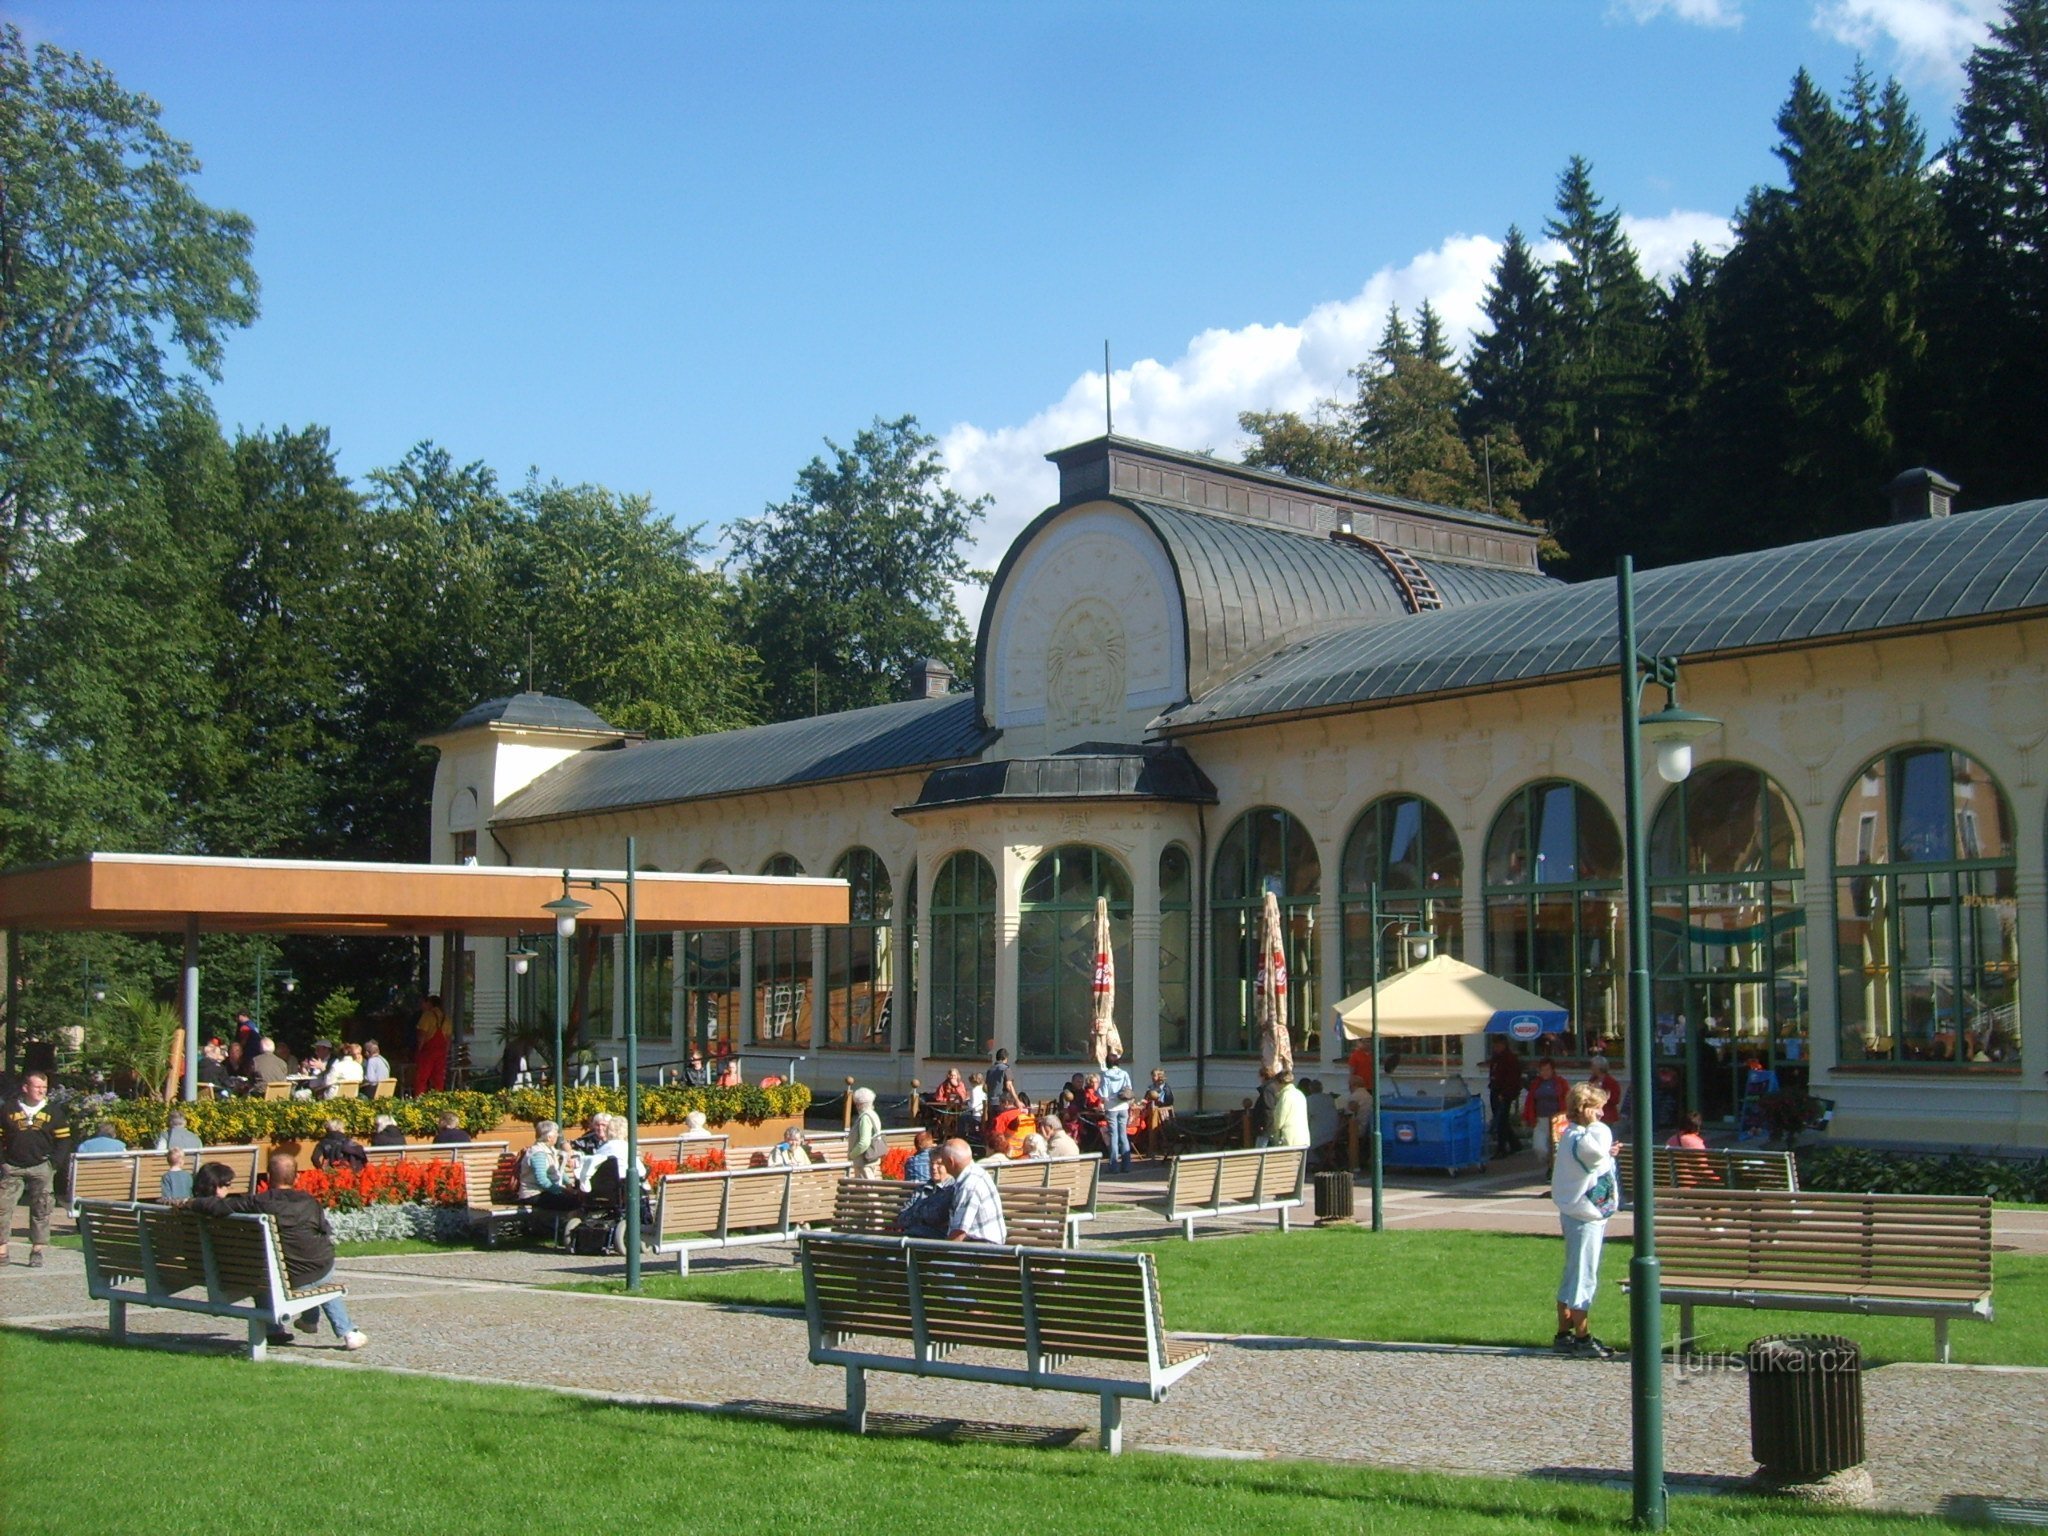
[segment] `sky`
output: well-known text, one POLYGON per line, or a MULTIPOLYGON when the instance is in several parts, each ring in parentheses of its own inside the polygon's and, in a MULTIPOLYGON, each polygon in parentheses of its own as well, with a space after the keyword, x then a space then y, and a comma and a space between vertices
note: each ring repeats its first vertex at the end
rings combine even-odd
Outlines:
POLYGON ((254 219, 262 318, 231 339, 214 403, 230 430, 326 425, 344 471, 358 478, 427 439, 518 484, 528 473, 647 494, 673 520, 717 531, 787 497, 808 458, 881 418, 912 414, 939 440, 954 486, 993 499, 973 555, 986 568, 1057 492, 1045 452, 1101 433, 1106 340, 1117 431, 1182 448, 1236 454, 1240 410, 1302 408, 1343 393, 1394 303, 1433 302, 1463 342, 1510 224, 1539 239, 1561 168, 1581 153, 1652 271, 1671 272, 1694 240, 1716 247, 1747 190, 1776 176, 1774 117, 1800 67, 1837 92, 1858 62, 1906 84, 1931 144, 1946 137, 1966 56, 1996 12, 1996 0, 1266 0, 1045 0, 1041 3, 382 3, 0 0, 0 14, 29 37, 103 60, 202 160, 199 195, 254 219))

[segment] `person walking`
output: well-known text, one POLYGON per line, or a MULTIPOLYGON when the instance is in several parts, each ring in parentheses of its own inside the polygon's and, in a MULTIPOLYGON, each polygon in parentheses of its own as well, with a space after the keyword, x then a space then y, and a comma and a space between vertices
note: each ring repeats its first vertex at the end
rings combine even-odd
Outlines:
POLYGON ((1601 1119, 1607 1096, 1598 1087, 1583 1083, 1571 1087, 1564 1103, 1567 1128, 1557 1144, 1551 1194, 1558 1211, 1565 1244, 1563 1272, 1557 1296, 1557 1330, 1552 1344, 1556 1352, 1583 1358, 1609 1358, 1614 1352, 1589 1332, 1589 1313, 1597 1292, 1601 1256, 1607 1224, 1620 1205, 1611 1129, 1601 1119))
POLYGON ((426 997, 416 1025, 417 1044, 413 1090, 416 1095, 440 1091, 446 1086, 448 1056, 452 1027, 439 994, 426 997))
POLYGON ((1535 1076, 1529 1082, 1524 1099, 1523 1120, 1532 1129, 1535 1145, 1543 1159, 1543 1178, 1549 1178, 1553 1170, 1559 1122, 1564 1114, 1568 1084, 1557 1073, 1552 1059, 1545 1057, 1538 1060, 1535 1076))
POLYGON ((58 1119, 47 1100, 48 1080, 44 1074, 32 1071, 23 1080, 18 1100, 0 1113, 0 1266, 6 1265, 15 1212, 25 1194, 30 1207, 30 1268, 43 1268, 48 1243, 57 1168, 69 1157, 72 1129, 58 1119))
POLYGON ((1524 1081, 1522 1061, 1506 1035, 1496 1036, 1493 1050, 1488 1059, 1488 1088, 1495 1157, 1506 1157, 1519 1150, 1519 1141, 1514 1128, 1524 1081))
POLYGON ((854 1090, 852 1100, 855 1112, 848 1139, 848 1158, 851 1176, 857 1179, 876 1180, 881 1178, 880 1166, 886 1148, 880 1116, 874 1107, 875 1096, 872 1089, 860 1086, 854 1090))

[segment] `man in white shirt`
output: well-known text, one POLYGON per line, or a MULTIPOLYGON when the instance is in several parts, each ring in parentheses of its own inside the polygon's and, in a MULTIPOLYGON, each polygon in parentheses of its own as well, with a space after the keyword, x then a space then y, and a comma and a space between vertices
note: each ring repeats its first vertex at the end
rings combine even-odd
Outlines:
POLYGON ((945 1143, 940 1153, 952 1173, 955 1187, 949 1240, 1004 1244, 1008 1237, 997 1189, 987 1170, 976 1163, 968 1143, 956 1138, 945 1143))

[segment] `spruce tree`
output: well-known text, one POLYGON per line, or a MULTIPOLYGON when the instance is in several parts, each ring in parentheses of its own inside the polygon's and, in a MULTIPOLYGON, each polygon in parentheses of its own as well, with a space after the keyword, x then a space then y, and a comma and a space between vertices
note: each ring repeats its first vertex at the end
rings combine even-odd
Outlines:
POLYGON ((1464 372, 1471 388, 1463 419, 1469 434, 1513 432, 1527 445, 1548 402, 1547 350, 1551 339, 1552 307, 1548 279, 1518 226, 1510 228, 1484 298, 1485 327, 1476 338, 1464 372))

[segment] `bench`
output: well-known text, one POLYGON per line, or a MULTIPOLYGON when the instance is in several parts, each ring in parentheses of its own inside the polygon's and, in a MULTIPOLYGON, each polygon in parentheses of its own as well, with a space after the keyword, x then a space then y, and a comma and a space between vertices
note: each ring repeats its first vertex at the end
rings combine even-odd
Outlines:
POLYGON ((656 1194, 653 1227, 653 1252, 677 1257, 679 1274, 688 1275, 691 1252, 791 1240, 808 1224, 827 1224, 833 1217, 836 1188, 848 1173, 845 1163, 669 1175, 661 1180, 656 1194))
MULTIPOLYGON (((68 1180, 70 1212, 75 1218, 83 1201, 139 1202, 152 1203, 158 1200, 162 1175, 168 1167, 167 1153, 148 1149, 131 1149, 123 1151, 75 1154, 71 1160, 68 1180)), ((207 1162, 222 1162, 234 1168, 237 1193, 251 1192, 260 1168, 263 1148, 252 1143, 186 1150, 186 1169, 194 1174, 207 1162)))
POLYGON ((1288 1232, 1290 1214, 1305 1203, 1306 1148, 1265 1148, 1183 1154, 1170 1160, 1165 1218, 1181 1226, 1185 1237, 1192 1241, 1195 1221, 1242 1213, 1277 1212, 1279 1231, 1288 1232))
POLYGON ((685 1158, 715 1152, 730 1159, 730 1136, 726 1133, 706 1132, 702 1134, 639 1138, 637 1145, 639 1156, 649 1164, 659 1160, 674 1162, 680 1171, 685 1158))
MULTIPOLYGON (((1009 1244, 1017 1247, 1054 1248, 1065 1246, 1071 1218, 1069 1190, 1028 1185, 997 1188, 1009 1244)), ((915 1186, 895 1181, 843 1179, 837 1189, 830 1229, 841 1234, 884 1236, 896 1235, 895 1222, 915 1186)))
MULTIPOLYGON (((847 1130, 806 1133, 806 1140, 814 1155, 836 1161, 846 1161, 850 1136, 847 1130)), ((882 1135, 884 1152, 900 1148, 908 1150, 913 1148, 916 1135, 925 1128, 919 1126, 908 1127, 884 1128, 882 1135)))
POLYGON ((1113 1455, 1120 1450, 1123 1399, 1162 1400, 1168 1387, 1208 1358, 1207 1346, 1170 1341, 1164 1326, 1152 1256, 1144 1253, 1099 1253, 811 1232, 800 1238, 810 1363, 845 1369, 847 1423, 858 1434, 866 1429, 866 1370, 1096 1395, 1100 1400, 1100 1445, 1113 1455), (1005 1364, 961 1358, 962 1349, 1008 1355, 1005 1364))
POLYGON ((1000 1194, 1007 1196, 1011 1191, 1034 1187, 1065 1190, 1069 1196, 1066 1219, 1069 1228, 1064 1241, 1070 1246, 1079 1243, 1079 1223, 1096 1217, 1101 1155, 1092 1153, 1073 1157, 1029 1159, 987 1165, 1000 1194))
POLYGON ((78 1215, 89 1296, 109 1303, 109 1329, 116 1342, 126 1340, 126 1307, 142 1305, 242 1320, 246 1323, 250 1358, 265 1358, 267 1334, 287 1328, 293 1319, 346 1292, 341 1282, 330 1282, 297 1290, 290 1288, 273 1218, 260 1212, 208 1218, 191 1211, 157 1204, 87 1200, 78 1215))
POLYGON ((1950 1361, 1948 1322, 1953 1316, 1992 1319, 1992 1202, 1980 1197, 1691 1189, 1659 1194, 1656 1213, 1662 1301, 1680 1306, 1680 1348, 1694 1339, 1693 1310, 1697 1305, 1931 1317, 1938 1359, 1950 1361))
MULTIPOLYGON (((1732 1148, 1697 1149, 1657 1147, 1652 1149, 1653 1180, 1659 1188, 1719 1187, 1723 1188, 1792 1191, 1798 1190, 1796 1162, 1790 1151, 1732 1148)), ((1625 1142, 1614 1147, 1624 1199, 1634 1187, 1633 1146, 1625 1142)))
MULTIPOLYGON (((505 1171, 511 1148, 504 1141, 443 1144, 423 1144, 364 1148, 370 1168, 408 1162, 428 1164, 454 1163, 460 1165, 464 1174, 465 1200, 473 1229, 477 1229, 487 1245, 495 1241, 501 1227, 513 1223, 524 1224, 525 1207, 495 1199, 495 1185, 505 1171)), ((510 1170, 516 1187, 516 1160, 510 1170)))

